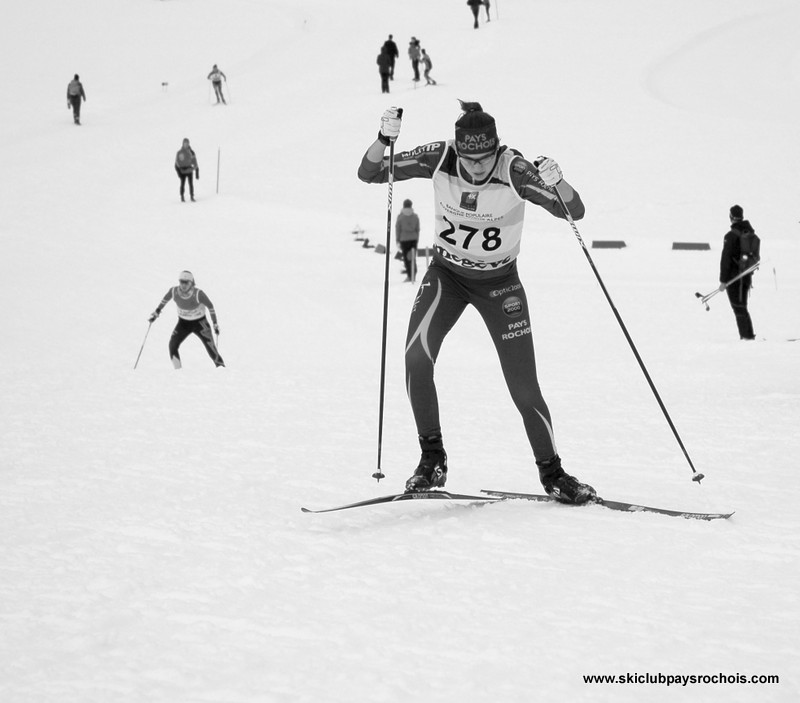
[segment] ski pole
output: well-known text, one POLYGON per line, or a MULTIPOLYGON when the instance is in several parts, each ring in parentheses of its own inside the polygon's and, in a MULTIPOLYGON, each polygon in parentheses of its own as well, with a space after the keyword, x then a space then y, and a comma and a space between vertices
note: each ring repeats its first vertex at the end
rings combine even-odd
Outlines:
POLYGON ((698 292, 695 293, 695 296, 700 299, 705 306, 706 311, 710 310, 708 302, 714 295, 726 289, 732 284, 755 271, 760 266, 760 262, 756 262, 756 263, 725 283, 724 286, 717 288, 705 295, 698 292))
POLYGON ((138 354, 133 368, 136 370, 142 353, 146 342, 147 337, 149 334, 150 329, 152 325, 152 321, 150 321, 140 349, 138 354))
POLYGON ((615 306, 574 221, 557 185, 554 189, 560 205, 604 294, 637 361, 661 410, 665 417, 693 473, 692 480, 699 483, 704 478, 704 474, 698 473, 671 418, 649 373, 618 311, 615 306))
MULTIPOLYGON (((380 376, 379 406, 377 460, 377 470, 372 475, 378 482, 386 476, 381 469, 385 384, 388 312, 389 276, 391 237, 392 219, 392 204, 394 173, 394 152, 395 140, 391 138, 389 146, 388 202, 387 203, 387 218, 385 258, 384 292, 383 309, 381 363, 380 376)), ((403 110, 399 107, 397 116, 401 119, 403 110)))

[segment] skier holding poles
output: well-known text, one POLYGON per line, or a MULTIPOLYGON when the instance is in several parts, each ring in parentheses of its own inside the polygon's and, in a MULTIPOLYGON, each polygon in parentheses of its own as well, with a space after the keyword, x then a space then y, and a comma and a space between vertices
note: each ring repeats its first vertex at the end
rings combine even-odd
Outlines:
POLYGON ((583 503, 595 497, 595 489, 564 472, 556 446, 550 413, 539 388, 529 310, 524 289, 517 272, 516 259, 519 252, 526 201, 542 207, 556 217, 566 218, 555 189, 556 183, 575 218, 582 218, 585 208, 579 196, 562 177, 561 169, 554 160, 541 156, 532 164, 516 151, 499 143, 495 121, 478 103, 461 103, 463 112, 455 124, 455 139, 434 142, 400 153, 392 166, 383 154, 399 135, 402 120, 397 107, 384 111, 377 139, 363 155, 357 176, 364 182, 377 184, 423 177, 433 181, 436 212, 433 259, 422 281, 410 317, 405 351, 406 385, 413 412, 421 450, 420 463, 406 483, 406 492, 426 491, 445 485, 448 469, 441 428, 433 368, 443 341, 469 303, 475 306, 492 336, 509 390, 522 418, 545 491, 559 502, 583 503))
POLYGON ((760 241, 748 220, 743 219, 743 208, 737 204, 730 208, 729 217, 731 224, 729 232, 725 235, 720 262, 719 291, 726 291, 734 315, 741 340, 755 340, 752 321, 748 309, 748 299, 752 281, 752 273, 760 258, 760 241))
POLYGON ((182 367, 179 351, 181 345, 190 334, 196 335, 202 342, 209 356, 217 368, 225 366, 214 339, 206 315, 207 309, 211 318, 214 333, 219 337, 219 327, 214 306, 204 291, 196 287, 193 273, 185 270, 179 274, 179 285, 170 288, 149 318, 151 324, 158 318, 163 308, 170 300, 174 301, 178 309, 178 321, 170 337, 169 348, 170 357, 175 370, 182 367))

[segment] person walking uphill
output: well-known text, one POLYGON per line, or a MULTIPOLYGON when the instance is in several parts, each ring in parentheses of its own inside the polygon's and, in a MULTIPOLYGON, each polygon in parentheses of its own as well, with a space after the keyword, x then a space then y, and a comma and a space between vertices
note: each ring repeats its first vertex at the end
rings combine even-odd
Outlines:
POLYGON ((384 44, 377 58, 376 62, 378 66, 381 79, 381 93, 390 93, 389 85, 389 81, 391 77, 392 63, 390 55, 384 44))
POLYGON ((208 75, 207 78, 212 81, 212 85, 214 89, 217 104, 221 103, 226 104, 222 89, 222 82, 223 80, 227 81, 225 74, 220 70, 216 64, 214 64, 211 71, 208 75))
POLYGON ((483 5, 483 0, 467 0, 467 5, 470 6, 474 19, 474 24, 473 28, 478 30, 479 26, 479 13, 480 9, 483 5))
POLYGON ((188 138, 183 138, 181 149, 177 152, 175 162, 175 169, 180 179, 180 193, 181 201, 185 202, 185 185, 188 180, 191 201, 195 202, 193 176, 199 180, 199 168, 195 152, 191 147, 190 142, 188 138))
POLYGON ((435 204, 433 260, 422 281, 410 315, 405 354, 406 386, 413 412, 421 450, 420 463, 405 485, 408 492, 425 491, 445 485, 448 470, 433 370, 444 339, 469 304, 478 310, 494 342, 509 391, 521 415, 545 491, 561 502, 584 503, 596 495, 594 488, 565 473, 556 447, 550 413, 540 390, 535 360, 530 311, 517 268, 526 201, 541 207, 557 217, 565 218, 555 189, 569 206, 573 219, 580 219, 586 211, 580 197, 563 178, 561 169, 553 159, 541 156, 532 164, 518 152, 499 143, 495 119, 477 103, 462 103, 462 113, 455 123, 455 138, 433 142, 399 153, 392 168, 384 154, 387 146, 399 136, 402 121, 395 107, 384 112, 377 140, 365 152, 358 170, 359 179, 368 183, 387 183, 391 171, 396 181, 418 178, 432 179, 435 204))
POLYGON ((394 80, 394 72, 396 60, 399 56, 399 51, 397 45, 393 40, 393 35, 391 33, 382 46, 382 51, 386 51, 388 53, 390 62, 390 68, 389 79, 394 80))
POLYGON ((420 232, 420 223, 418 215, 413 211, 413 203, 409 198, 403 201, 403 207, 396 220, 395 230, 396 234, 396 240, 399 245, 403 258, 405 271, 407 275, 406 281, 411 281, 414 277, 416 262, 415 258, 420 232))
POLYGON ((408 55, 411 62, 412 68, 414 74, 413 81, 417 83, 420 79, 419 65, 421 57, 421 51, 420 42, 416 37, 412 37, 409 44, 408 55))
POLYGON ((190 271, 182 271, 179 276, 179 285, 170 288, 149 318, 149 322, 153 323, 159 316, 165 305, 172 299, 178 308, 178 321, 169 340, 169 354, 175 370, 182 367, 179 351, 180 346, 190 334, 196 335, 202 342, 209 356, 217 367, 225 366, 213 338, 211 328, 206 317, 206 309, 211 317, 214 332, 219 336, 219 327, 214 306, 204 291, 195 287, 195 279, 190 271))
POLYGON ((737 204, 730 208, 730 216, 731 228, 724 238, 720 262, 719 290, 725 290, 735 317, 741 340, 755 340, 752 321, 748 309, 748 298, 752 283, 752 272, 728 285, 731 280, 755 264, 760 260, 760 241, 749 221, 743 218, 743 208, 737 204))
POLYGON ((81 101, 86 101, 86 95, 78 74, 74 74, 73 80, 68 84, 67 91, 67 107, 72 109, 75 124, 80 125, 80 119, 81 101))

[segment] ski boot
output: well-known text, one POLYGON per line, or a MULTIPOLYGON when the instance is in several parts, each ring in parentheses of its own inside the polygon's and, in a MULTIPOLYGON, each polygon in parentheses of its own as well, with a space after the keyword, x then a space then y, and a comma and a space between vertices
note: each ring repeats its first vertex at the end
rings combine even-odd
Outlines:
POLYGON ((561 458, 557 455, 546 461, 536 462, 539 470, 540 480, 547 494, 560 502, 574 504, 583 504, 596 498, 596 491, 592 486, 582 483, 564 471, 561 465, 561 458))
POLYGON ((442 443, 441 435, 433 435, 429 437, 420 437, 420 444, 422 452, 420 462, 414 473, 407 481, 405 487, 405 493, 422 492, 444 486, 447 478, 447 456, 442 443))

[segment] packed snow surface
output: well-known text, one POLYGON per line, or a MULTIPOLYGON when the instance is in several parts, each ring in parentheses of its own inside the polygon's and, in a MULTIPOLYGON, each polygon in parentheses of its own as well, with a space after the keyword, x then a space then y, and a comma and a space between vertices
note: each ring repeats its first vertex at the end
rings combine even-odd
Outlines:
MULTIPOLYGON (((0 119, 0 297, 4 310, 0 365, 0 699, 5 703, 408 701, 795 701, 800 699, 798 620, 800 348, 798 223, 799 5, 793 0, 497 0, 477 31, 465 2, 329 0, 44 0, 7 5, 0 28, 7 97, 0 119), (355 170, 389 105, 405 108, 398 150, 451 137, 459 99, 478 100, 496 118, 502 141, 532 159, 543 153, 556 159, 587 205, 579 231, 703 481, 698 485, 570 226, 529 205, 519 269, 530 300, 539 373, 565 467, 608 498, 684 510, 736 512, 730 520, 710 522, 516 501, 485 505, 423 501, 312 516, 301 512, 400 491, 419 455, 403 380, 404 329, 416 291, 391 260, 381 483, 370 477, 376 471, 384 258, 353 240, 356 227, 374 244, 386 240, 387 187, 361 184, 355 170), (694 295, 716 288, 721 244, 732 204, 741 204, 762 240, 763 263, 750 299, 756 342, 740 342, 725 295, 713 297, 707 313, 694 295), (175 306, 149 328, 147 318, 182 269, 189 269, 217 307, 226 368, 216 370, 194 337, 182 346, 184 369, 173 371, 167 352, 175 306), (200 164, 196 203, 180 203, 173 159, 184 137, 190 138, 200 164), (436 87, 415 87, 405 50, 413 34, 433 58, 436 87), (391 94, 382 96, 375 58, 389 32, 401 49, 391 94), (81 127, 73 125, 64 90, 78 72, 88 93, 81 127), (227 75, 228 106, 213 104, 207 74, 215 62, 227 75), (709 243, 710 250, 673 251, 675 242, 709 243), (624 249, 591 248, 600 240, 623 240, 624 249), (617 676, 616 683, 588 682, 590 675, 617 676)), ((529 446, 481 320, 469 310, 445 342, 436 371, 452 491, 540 491, 529 446)), ((422 221, 421 245, 432 244, 433 206, 429 181, 396 183, 393 202, 411 197, 422 221)))

